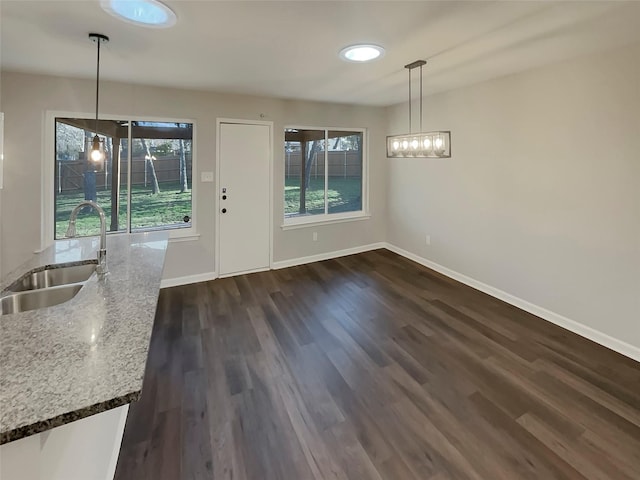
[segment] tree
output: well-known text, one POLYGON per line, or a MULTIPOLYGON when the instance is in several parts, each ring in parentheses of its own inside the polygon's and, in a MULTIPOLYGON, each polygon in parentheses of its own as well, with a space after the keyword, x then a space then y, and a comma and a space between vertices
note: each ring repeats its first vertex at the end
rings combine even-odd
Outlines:
MULTIPOLYGON (((313 161, 317 156, 318 153, 322 150, 323 140, 313 140, 307 154, 305 158, 305 188, 309 187, 311 172, 311 168, 313 161)), ((302 145, 306 145, 306 143, 302 145)))
POLYGON ((151 180, 152 194, 156 194, 160 193, 160 190, 156 173, 153 161, 154 157, 152 156, 148 145, 144 138, 140 139, 144 152, 145 150, 145 167, 151 176, 151 180))
POLYGON ((362 138, 362 134, 356 134, 352 135, 338 137, 336 139, 336 141, 333 147, 334 150, 339 150, 346 151, 344 150, 355 151, 359 151, 361 143, 362 138))
POLYGON ((187 174, 186 164, 185 143, 183 139, 179 139, 179 158, 180 180, 180 193, 184 193, 188 191, 187 174))
POLYGON ((56 146, 57 160, 76 160, 78 157, 78 152, 84 151, 83 142, 85 137, 82 129, 57 121, 56 124, 56 146))

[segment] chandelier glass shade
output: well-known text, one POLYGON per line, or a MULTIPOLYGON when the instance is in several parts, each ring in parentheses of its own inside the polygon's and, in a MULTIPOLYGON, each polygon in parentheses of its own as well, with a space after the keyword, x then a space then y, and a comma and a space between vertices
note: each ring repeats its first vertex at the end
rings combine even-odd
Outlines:
POLYGON ((396 135, 387 137, 387 157, 406 157, 429 158, 447 158, 451 156, 451 152, 450 147, 451 143, 451 139, 450 131, 436 131, 434 132, 426 132, 411 134, 396 135))

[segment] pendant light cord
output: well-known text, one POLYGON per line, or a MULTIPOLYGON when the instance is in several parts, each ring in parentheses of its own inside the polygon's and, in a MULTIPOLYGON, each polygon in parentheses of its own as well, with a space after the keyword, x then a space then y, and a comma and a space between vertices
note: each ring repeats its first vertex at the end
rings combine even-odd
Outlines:
POLYGON ((96 37, 97 49, 97 62, 96 85, 96 107, 95 130, 95 135, 98 135, 98 125, 99 91, 100 67, 100 49, 101 39, 96 37))

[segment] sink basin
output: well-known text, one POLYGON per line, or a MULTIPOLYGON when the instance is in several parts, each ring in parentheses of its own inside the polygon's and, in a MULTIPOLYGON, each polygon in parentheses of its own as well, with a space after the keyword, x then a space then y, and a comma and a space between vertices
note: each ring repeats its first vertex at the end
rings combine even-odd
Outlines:
POLYGON ((97 262, 85 263, 80 264, 76 263, 66 264, 59 264, 33 270, 25 274, 6 289, 6 292, 20 292, 78 283, 86 281, 95 271, 97 267, 97 262))
POLYGON ((0 294, 0 315, 11 314, 48 307, 60 304, 69 300, 75 296, 95 271, 97 267, 97 261, 83 261, 51 265, 34 269, 26 273, 0 294))
POLYGON ((34 290, 18 292, 7 295, 0 298, 0 315, 11 314, 53 306, 68 301, 76 295, 84 285, 83 283, 75 283, 75 284, 59 286, 34 290))

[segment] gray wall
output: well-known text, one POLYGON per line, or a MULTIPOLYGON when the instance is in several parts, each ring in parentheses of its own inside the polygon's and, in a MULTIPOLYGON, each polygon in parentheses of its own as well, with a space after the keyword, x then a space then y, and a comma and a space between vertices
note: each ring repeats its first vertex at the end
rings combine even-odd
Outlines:
MULTIPOLYGON (((387 241, 414 254, 640 348, 640 44, 626 48, 553 65, 428 98, 425 103, 425 128, 452 130, 452 159, 389 159, 387 241), (426 234, 431 235, 431 246, 426 246, 426 234)), ((389 133, 401 133, 407 129, 407 104, 388 108, 389 133)))
MULTIPOLYGON (((199 183, 199 171, 216 171, 216 118, 221 117, 253 120, 263 119, 274 122, 274 261, 281 261, 365 245, 383 240, 386 197, 384 146, 386 127, 383 109, 285 100, 104 82, 101 86, 101 110, 103 114, 193 119, 196 123, 196 170, 194 174, 196 188, 198 240, 172 243, 169 249, 164 275, 166 279, 214 272, 214 215, 216 198, 215 183, 199 183), (284 125, 291 124, 337 127, 363 127, 369 129, 370 159, 370 220, 282 231, 284 167, 283 161, 284 125), (312 242, 312 231, 318 231, 318 241, 312 242)), ((7 72, 3 72, 0 95, 5 116, 5 189, 0 192, 2 200, 1 222, 4 226, 1 244, 3 273, 7 273, 28 258, 40 245, 41 215, 41 157, 53 154, 42 150, 45 111, 92 112, 94 108, 95 81, 7 72)))

